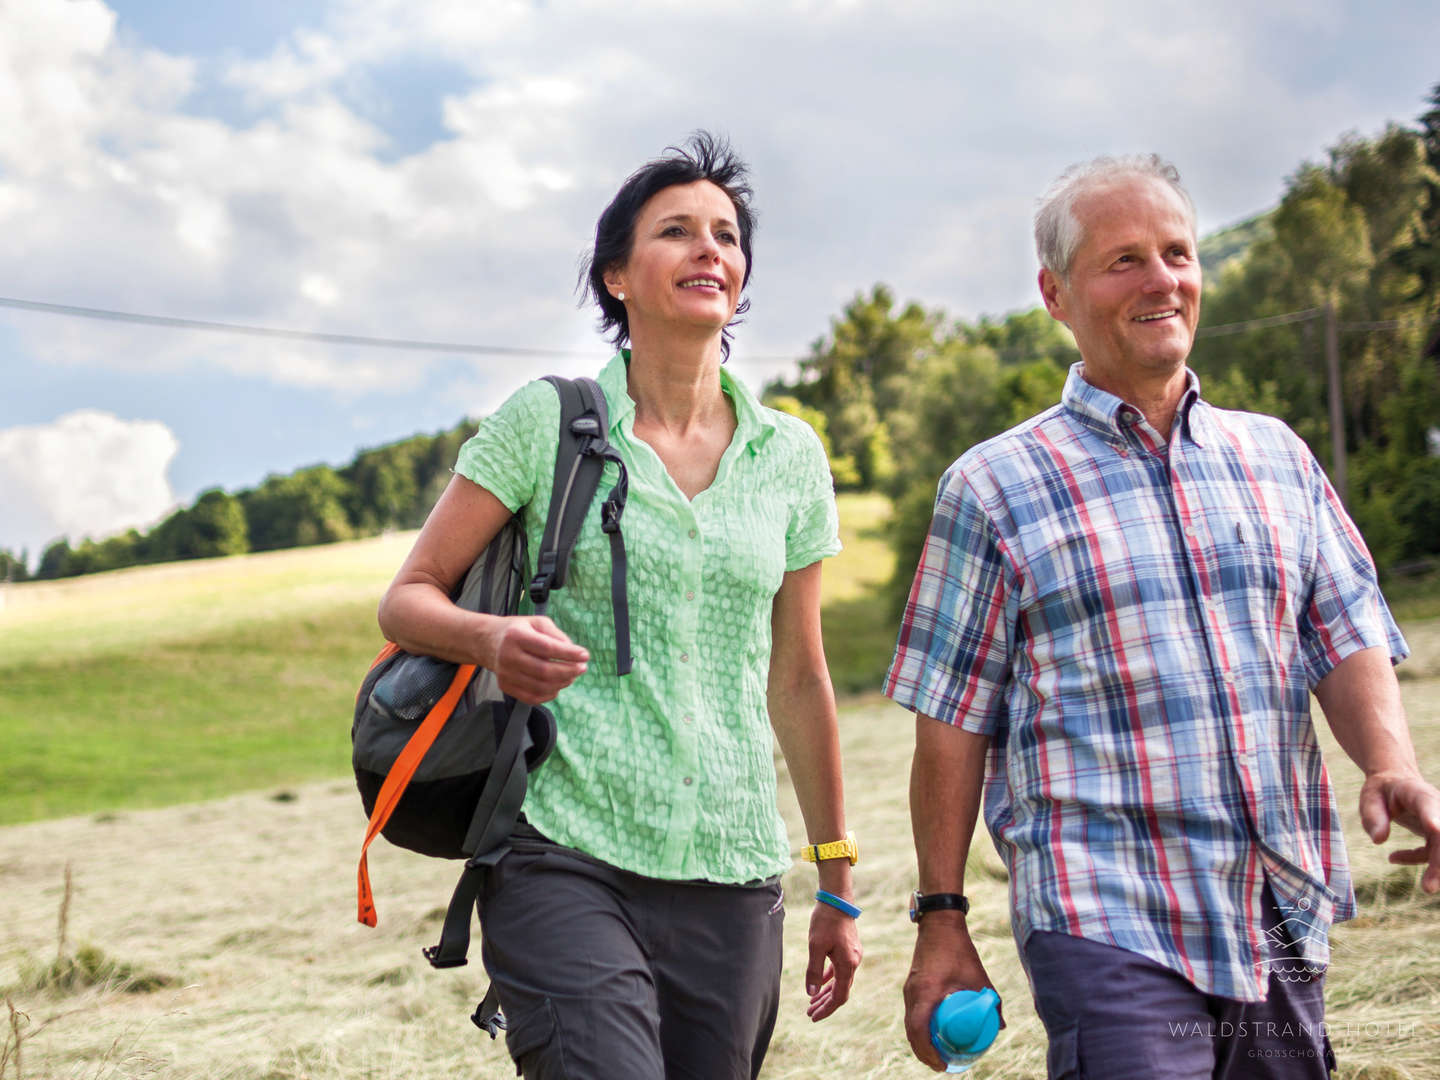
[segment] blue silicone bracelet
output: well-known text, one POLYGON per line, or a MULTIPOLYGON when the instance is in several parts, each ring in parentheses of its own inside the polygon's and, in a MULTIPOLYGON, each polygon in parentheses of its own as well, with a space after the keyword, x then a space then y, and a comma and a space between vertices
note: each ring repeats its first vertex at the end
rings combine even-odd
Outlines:
POLYGON ((815 894, 815 899, 836 909, 853 918, 858 918, 862 912, 861 908, 833 894, 823 890, 818 890, 815 894))

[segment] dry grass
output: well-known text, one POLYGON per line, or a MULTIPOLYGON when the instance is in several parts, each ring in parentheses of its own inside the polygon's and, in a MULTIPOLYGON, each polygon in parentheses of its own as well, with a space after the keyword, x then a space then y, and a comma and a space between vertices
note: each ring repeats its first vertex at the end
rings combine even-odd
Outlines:
MULTIPOLYGON (((172 1080, 412 1080, 513 1076, 505 1054, 466 1021, 484 979, 478 966, 436 973, 418 954, 436 935, 455 866, 380 846, 371 857, 382 925, 371 931, 354 922, 354 861, 362 826, 358 799, 346 783, 333 782, 164 810, 50 821, 0 830, 0 893, 8 901, 0 937, 0 987, 9 987, 24 1044, 24 1076, 68 1080, 145 1077, 172 1080), (91 946, 122 968, 173 980, 136 994, 110 982, 64 987, 26 984, 26 973, 54 956, 67 862, 75 868, 67 934, 77 949, 91 946)), ((843 715, 851 820, 865 843, 859 881, 867 955, 852 1002, 829 1022, 813 1026, 803 1018, 803 947, 812 869, 792 870, 783 1016, 764 1075, 772 1080, 930 1075, 909 1057, 901 1031, 899 993, 913 937, 904 909, 914 872, 904 795, 912 719, 887 702, 854 703, 843 715)), ((1414 892, 1415 872, 1389 867, 1351 821, 1350 841, 1365 903, 1363 918, 1337 932, 1329 995, 1343 1077, 1440 1078, 1440 903, 1414 892)), ((1007 1003, 1008 1030, 973 1075, 1014 1078, 1043 1076, 1043 1035, 1031 1008, 1006 919, 1004 874, 988 842, 980 841, 970 879, 981 949, 1007 1003)), ((1404 686, 1425 762, 1440 763, 1440 682, 1411 680, 1404 686)), ((1357 786, 1354 770, 1336 758, 1336 782, 1348 817, 1357 786)), ((797 836, 795 808, 787 792, 783 807, 797 836)))
MULTIPOLYGON (((354 921, 355 860, 364 822, 350 783, 331 781, 177 807, 74 817, 0 829, 0 997, 0 1079, 87 1080, 423 1080, 512 1077, 507 1056, 466 1020, 485 983, 479 967, 433 972, 418 951, 435 940, 457 867, 379 845, 371 855, 382 925, 371 931, 354 921), (73 867, 73 893, 67 902, 66 866, 73 867)), ((930 1076, 908 1053, 902 1033, 899 993, 914 937, 904 909, 915 875, 905 799, 913 720, 881 699, 853 701, 842 713, 850 820, 863 842, 858 879, 866 957, 851 1004, 821 1026, 805 1021, 802 973, 813 869, 799 865, 786 883, 790 906, 782 1016, 764 1076, 771 1080, 930 1076)), ((134 571, 10 590, 0 629, 12 668, 64 641, 93 658, 336 603, 383 582, 404 553, 409 537, 392 537, 323 549, 134 571)), ((1361 918, 1337 931, 1329 986, 1330 1020, 1344 1078, 1440 1078, 1440 905, 1415 891, 1416 872, 1390 867, 1353 820, 1358 776, 1326 738, 1363 902, 1361 918)), ((979 947, 1005 999, 1009 1029, 971 1075, 1014 1079, 1044 1076, 1044 1042, 1009 932, 1004 873, 987 839, 977 840, 970 882, 979 947)), ((1440 619, 1406 626, 1417 653, 1403 687, 1422 761, 1432 779, 1440 776, 1440 619)), ((859 527, 847 541, 854 560, 830 576, 837 604, 863 604, 880 559, 872 537, 859 527)), ((781 806, 798 839, 798 814, 787 789, 781 806)), ((883 507, 867 507, 861 523, 883 518, 883 507)))

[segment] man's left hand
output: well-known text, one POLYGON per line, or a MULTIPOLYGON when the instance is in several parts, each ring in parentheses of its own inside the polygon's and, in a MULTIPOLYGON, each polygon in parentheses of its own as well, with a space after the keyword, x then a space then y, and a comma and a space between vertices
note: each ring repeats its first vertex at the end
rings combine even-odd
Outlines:
POLYGON ((809 960, 805 975, 806 989, 811 1000, 806 1013, 812 1021, 824 1020, 848 1000, 855 973, 862 956, 857 920, 827 904, 817 902, 812 913, 809 930, 809 960))
POLYGON ((1391 852, 1388 860, 1393 863, 1408 865, 1428 864, 1422 879, 1422 888, 1428 893, 1440 892, 1440 791, 1415 773, 1380 772, 1367 777, 1360 794, 1359 805, 1361 820, 1366 832, 1376 844, 1386 842, 1393 821, 1424 839, 1423 846, 1391 852))

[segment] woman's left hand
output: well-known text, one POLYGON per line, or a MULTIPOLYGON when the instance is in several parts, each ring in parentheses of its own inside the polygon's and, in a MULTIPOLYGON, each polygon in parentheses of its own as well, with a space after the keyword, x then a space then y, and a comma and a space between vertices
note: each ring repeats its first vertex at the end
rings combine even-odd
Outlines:
POLYGON ((809 961, 805 976, 807 992, 811 1000, 806 1012, 812 1021, 824 1020, 848 1000, 855 973, 861 961, 862 953, 856 919, 825 903, 817 902, 812 913, 809 930, 809 961))

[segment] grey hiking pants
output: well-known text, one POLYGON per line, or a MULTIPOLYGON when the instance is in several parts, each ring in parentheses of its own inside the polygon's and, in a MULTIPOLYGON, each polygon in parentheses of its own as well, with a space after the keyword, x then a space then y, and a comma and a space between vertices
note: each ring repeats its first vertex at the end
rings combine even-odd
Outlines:
POLYGON ((751 1080, 758 1075, 778 1012, 783 917, 782 894, 778 879, 751 886, 662 881, 624 872, 547 842, 521 842, 488 875, 479 900, 484 966, 495 985, 507 1023, 507 1046, 520 1074, 532 1080, 751 1080))

